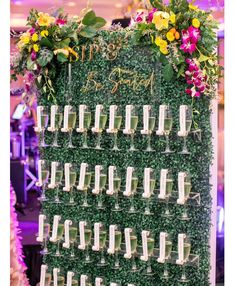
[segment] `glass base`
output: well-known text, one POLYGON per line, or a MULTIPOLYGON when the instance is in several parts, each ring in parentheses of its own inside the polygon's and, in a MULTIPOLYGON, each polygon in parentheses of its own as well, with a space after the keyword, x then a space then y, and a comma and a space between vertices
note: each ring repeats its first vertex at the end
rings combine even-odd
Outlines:
POLYGON ((120 151, 120 149, 116 146, 115 146, 110 150, 115 151, 120 151))
POLYGON ((73 149, 71 148, 75 148, 75 146, 74 145, 70 145, 70 144, 66 147, 73 149))
POLYGON ((73 206, 78 205, 74 202, 69 202, 65 204, 69 206, 73 206))
POLYGON ((39 252, 41 255, 47 255, 51 253, 47 250, 48 251, 42 250, 39 252))
POLYGON ((183 283, 188 283, 190 281, 185 277, 181 277, 180 281, 179 279, 178 282, 183 283))
POLYGON ((97 262, 97 266, 100 267, 104 267, 108 265, 109 264, 105 261, 101 262, 101 260, 98 264, 97 262))
POLYGON ((191 154, 188 150, 184 150, 180 152, 179 153, 179 154, 183 154, 187 155, 191 154))
POLYGON ((78 259, 79 258, 74 255, 72 257, 70 254, 69 259, 70 260, 72 260, 73 261, 78 259))
POLYGON ((130 151, 137 151, 139 150, 134 147, 130 147, 129 150, 130 151))
POLYGON ((166 150, 160 153, 165 154, 171 154, 176 152, 171 150, 170 150, 166 150))
POLYGON ((97 146, 93 149, 98 150, 104 150, 104 149, 98 146, 97 146))
POLYGON ((47 144, 40 144, 39 147, 46 148, 47 147, 51 147, 47 144))
POLYGON ((56 144, 52 144, 51 147, 53 147, 57 148, 62 147, 60 145, 56 144))
POLYGON ((128 213, 133 214, 135 214, 139 212, 135 209, 130 209, 129 208, 128 213))
POLYGON ((80 148, 83 149, 89 149, 89 147, 88 146, 84 146, 84 145, 80 148))
POLYGON ((63 202, 58 199, 55 200, 50 203, 59 204, 61 204, 63 202))
POLYGON ((147 152, 155 152, 155 150, 150 147, 149 147, 144 151, 147 152))
POLYGON ((123 209, 119 207, 120 208, 115 208, 110 211, 114 212, 119 212, 123 210, 123 209))
POLYGON ((90 264, 94 262, 90 259, 85 259, 84 262, 86 264, 90 264))
POLYGON ((189 221, 190 219, 187 214, 183 214, 180 220, 183 221, 189 221))
POLYGON ((53 257, 62 257, 61 253, 57 254, 59 253, 52 254, 53 257))
POLYGON ((167 274, 163 274, 163 276, 161 276, 161 279, 166 281, 170 279, 171 277, 168 273, 167 274))
POLYGON ((144 215, 151 216, 155 214, 150 211, 146 211, 145 210, 144 215))
POLYGON ((156 274, 152 271, 150 272, 149 273, 146 269, 143 274, 145 276, 152 276, 156 274))
POLYGON ((167 218, 171 218, 173 216, 170 212, 166 212, 160 216, 163 216, 161 217, 167 218))
POLYGON ((120 266, 117 265, 115 265, 111 267, 111 269, 116 270, 121 270, 123 268, 119 265, 120 266))
POLYGON ((101 210, 107 209, 104 207, 106 206, 101 205, 103 206, 96 206, 96 209, 101 210))
POLYGON ((80 206, 86 208, 92 207, 87 203, 84 203, 80 206))
POLYGON ((130 272, 135 273, 140 271, 137 267, 135 268, 131 268, 130 272))
POLYGON ((43 202, 45 202, 49 200, 45 197, 40 197, 39 196, 38 201, 43 202))

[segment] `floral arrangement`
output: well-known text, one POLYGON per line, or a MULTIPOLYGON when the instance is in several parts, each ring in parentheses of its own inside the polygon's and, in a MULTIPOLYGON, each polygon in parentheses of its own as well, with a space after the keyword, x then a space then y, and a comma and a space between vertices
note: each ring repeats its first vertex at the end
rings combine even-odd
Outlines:
POLYGON ((94 12, 89 7, 81 11, 80 15, 69 19, 67 15, 64 15, 61 9, 57 10, 52 16, 47 13, 38 12, 35 8, 31 10, 27 21, 27 25, 29 28, 25 33, 21 34, 17 41, 17 45, 19 52, 12 58, 11 69, 13 71, 11 78, 16 80, 19 73, 25 76, 25 92, 22 94, 26 104, 32 105, 34 99, 33 95, 37 93, 37 86, 43 93, 48 94, 48 99, 56 100, 54 95, 55 91, 53 87, 52 80, 55 75, 55 64, 76 61, 79 59, 78 50, 77 50, 80 43, 85 39, 94 37, 97 33, 98 29, 102 28, 107 23, 104 19, 96 16, 94 12))
POLYGON ((202 10, 185 0, 171 0, 168 5, 164 5, 162 1, 150 0, 153 8, 151 11, 143 11, 137 14, 132 20, 131 25, 134 30, 134 40, 139 43, 144 41, 152 46, 156 53, 157 59, 163 63, 163 75, 166 81, 170 81, 175 76, 177 78, 184 77, 188 86, 184 92, 194 98, 199 97, 203 94, 213 97, 215 94, 215 86, 218 80, 218 75, 220 71, 216 49, 217 45, 216 29, 218 29, 218 25, 210 13, 202 10))

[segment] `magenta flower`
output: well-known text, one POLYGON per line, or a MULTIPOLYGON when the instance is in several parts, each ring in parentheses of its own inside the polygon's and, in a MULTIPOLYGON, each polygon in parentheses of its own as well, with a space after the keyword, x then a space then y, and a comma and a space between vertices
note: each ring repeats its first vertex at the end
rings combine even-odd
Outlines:
POLYGON ((196 45, 195 43, 187 42, 188 43, 183 43, 180 47, 180 49, 184 51, 185 53, 189 53, 192 54, 196 49, 196 45))
POLYGON ((189 37, 191 42, 196 44, 198 41, 200 37, 200 30, 197 28, 192 27, 194 26, 190 26, 188 29, 189 37))
POLYGON ((31 54, 31 60, 34 61, 35 61, 37 57, 37 53, 33 50, 31 54))
POLYGON ((154 14, 157 10, 157 8, 153 8, 149 13, 149 14, 147 18, 147 22, 150 23, 152 22, 154 14))
POLYGON ((32 28, 27 31, 29 32, 31 36, 36 32, 35 28, 32 28))
POLYGON ((139 23, 144 22, 145 18, 145 13, 143 12, 141 12, 137 14, 135 18, 135 22, 139 23))
POLYGON ((56 24, 60 27, 65 25, 67 22, 65 19, 60 19, 60 18, 56 20, 56 24))

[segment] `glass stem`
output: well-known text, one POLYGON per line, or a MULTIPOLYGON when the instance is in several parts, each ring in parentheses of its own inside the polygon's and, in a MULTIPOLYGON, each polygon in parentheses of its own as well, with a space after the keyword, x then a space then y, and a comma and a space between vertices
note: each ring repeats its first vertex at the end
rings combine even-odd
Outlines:
POLYGON ((119 262, 119 258, 118 251, 116 251, 115 254, 115 268, 119 268, 120 266, 119 262))
POLYGON ((88 148, 87 141, 87 131, 88 130, 84 131, 83 136, 83 148, 88 148))
POLYGON ((89 248, 88 244, 86 247, 86 252, 85 259, 86 261, 90 261, 89 248))
POLYGON ((101 142, 101 132, 98 132, 97 144, 97 148, 100 148, 101 142))
POLYGON ((42 136, 41 137, 41 146, 44 146, 45 144, 45 129, 43 128, 41 132, 42 136))
POLYGON ((182 137, 184 138, 183 152, 184 151, 185 152, 189 151, 187 149, 187 136, 182 137))
POLYGON ((71 129, 69 129, 69 146, 72 146, 72 134, 73 130, 71 129))
POLYGON ((46 239, 45 237, 44 242, 43 252, 46 253, 48 252, 47 245, 47 237, 46 239))
POLYGON ((101 251, 101 259, 100 263, 103 264, 105 264, 105 257, 104 252, 104 248, 102 248, 101 251))
POLYGON ((55 198, 55 202, 59 202, 59 186, 56 186, 56 193, 55 198))
POLYGON ((186 273, 185 268, 185 264, 183 264, 182 269, 182 275, 181 279, 184 280, 186 280, 186 273))
POLYGON ((98 208, 102 208, 103 207, 102 194, 102 190, 100 190, 100 194, 98 196, 98 208))
POLYGON ((132 212, 134 212, 135 208, 134 199, 134 195, 131 195, 130 198, 130 205, 131 203, 130 210, 132 212))
POLYGON ((87 201, 88 195, 88 191, 86 188, 84 191, 84 201, 83 205, 86 206, 88 205, 88 199, 87 201))
POLYGON ((147 263, 147 273, 152 273, 151 261, 151 257, 149 257, 147 263))
POLYGON ((136 134, 132 133, 131 133, 130 137, 131 135, 131 144, 130 149, 132 149, 133 151, 134 147, 134 135, 136 134))
POLYGON ((165 135, 166 141, 166 151, 165 149, 166 152, 170 150, 169 141, 169 135, 167 134, 165 135))
POLYGON ((136 270, 137 269, 134 253, 132 256, 132 270, 136 270))
POLYGON ((147 138, 148 140, 147 150, 151 150, 151 134, 148 134, 147 138))
POLYGON ((56 130, 55 129, 54 136, 53 146, 58 146, 58 130, 56 130))
POLYGON ((71 248, 71 257, 74 257, 75 256, 75 252, 74 249, 75 251, 74 243, 73 241, 71 248))
POLYGON ((169 216, 170 215, 169 206, 169 198, 167 198, 166 201, 166 208, 165 212, 166 216, 169 216))
POLYGON ((119 202, 118 193, 118 189, 115 193, 115 208, 116 210, 119 209, 119 202))
POLYGON ((70 189, 70 199, 69 203, 72 204, 74 203, 73 190, 73 185, 70 189))
POLYGON ((57 245, 56 255, 58 255, 59 257, 60 253, 60 240, 58 240, 57 245))
POLYGON ((113 149, 118 149, 117 142, 117 132, 115 132, 114 135, 114 145, 113 149))
POLYGON ((44 183, 42 185, 42 190, 41 199, 44 200, 46 199, 46 194, 45 196, 46 192, 46 187, 44 183))
POLYGON ((148 198, 146 202, 146 204, 145 213, 148 214, 150 213, 150 198, 148 198))
POLYGON ((164 275, 163 273, 164 277, 168 277, 168 263, 165 262, 164 265, 164 275))

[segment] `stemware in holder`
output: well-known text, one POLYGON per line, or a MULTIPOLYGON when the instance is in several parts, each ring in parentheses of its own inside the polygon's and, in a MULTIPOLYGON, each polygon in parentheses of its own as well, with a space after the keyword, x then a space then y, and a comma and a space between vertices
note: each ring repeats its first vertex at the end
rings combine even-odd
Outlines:
POLYGON ((90 127, 91 123, 91 112, 88 106, 86 105, 80 105, 79 108, 79 128, 76 129, 77 132, 83 134, 83 143, 82 148, 86 149, 88 148, 87 139, 87 133, 90 127))
POLYGON ((58 133, 61 128, 62 124, 63 116, 63 111, 62 107, 56 105, 52 105, 51 107, 51 111, 50 126, 47 128, 49 132, 50 132, 54 133, 54 137, 53 142, 51 146, 54 147, 60 147, 58 144, 58 133))
POLYGON ((81 221, 80 220, 79 225, 80 243, 78 247, 80 250, 85 251, 85 255, 84 262, 85 264, 89 264, 93 262, 92 261, 90 257, 90 250, 92 235, 92 230, 91 225, 89 222, 85 221, 81 221))
POLYGON ((119 107, 115 105, 111 105, 110 108, 109 124, 109 128, 105 131, 108 133, 112 134, 114 138, 114 145, 112 149, 112 150, 116 151, 120 150, 119 149, 117 145, 117 140, 118 132, 120 129, 122 121, 122 116, 119 107))
POLYGON ((63 132, 68 133, 69 137, 69 142, 67 147, 70 148, 75 148, 73 145, 72 140, 72 136, 74 128, 75 128, 77 115, 76 110, 76 108, 70 105, 66 105, 64 108, 64 124, 62 129, 60 130, 63 132))
POLYGON ((61 286, 65 286, 65 279, 64 274, 61 270, 60 268, 53 268, 53 285, 61 286))
POLYGON ((154 235, 152 231, 148 231, 144 230, 142 232, 142 243, 143 255, 139 258, 143 261, 147 262, 147 268, 144 274, 144 275, 149 276, 155 275, 152 269, 151 260, 152 256, 153 256, 155 240, 154 239, 154 235))
POLYGON ((95 117, 95 125, 92 129, 92 132, 97 135, 97 143, 95 149, 100 150, 102 150, 101 145, 101 139, 102 133, 105 128, 107 120, 107 114, 105 113, 103 105, 98 105, 96 106, 95 117))
POLYGON ((43 248, 40 252, 40 254, 45 255, 49 254, 49 252, 47 246, 47 242, 49 238, 50 234, 50 225, 49 220, 47 216, 43 214, 40 214, 39 216, 38 231, 38 235, 36 239, 39 242, 43 243, 43 248))
POLYGON ((126 185, 125 190, 123 193, 124 196, 129 198, 130 202, 130 207, 128 211, 128 213, 129 213, 133 214, 138 212, 135 207, 135 203, 134 198, 137 191, 138 181, 138 177, 134 167, 129 167, 127 168, 126 179, 126 185))
POLYGON ((105 207, 103 204, 103 192, 105 188, 107 179, 107 176, 106 171, 104 167, 100 165, 96 165, 95 168, 95 181, 94 188, 91 192, 97 196, 97 209, 104 209, 105 207))
POLYGON ((152 106, 148 105, 144 105, 143 108, 143 130, 141 130, 141 134, 144 136, 147 136, 147 141, 148 141, 146 150, 144 150, 150 152, 154 151, 151 146, 151 136, 155 126, 155 122, 156 120, 154 112, 152 106))
POLYGON ((48 125, 49 115, 49 111, 48 107, 44 106, 37 106, 37 127, 34 128, 35 132, 39 133, 40 138, 41 137, 39 146, 41 147, 45 147, 49 146, 45 143, 45 131, 48 125))
POLYGON ((183 154, 190 154, 187 147, 187 138, 189 133, 191 129, 192 123, 192 110, 191 106, 183 105, 181 105, 180 108, 180 132, 179 130, 178 135, 179 137, 183 137, 184 142, 182 151, 178 153, 183 154))
POLYGON ((40 198, 37 200, 42 201, 47 201, 48 199, 46 197, 46 186, 48 182, 49 178, 50 168, 49 162, 48 162, 45 160, 38 160, 38 182, 36 182, 36 186, 42 187, 42 192, 40 198))
POLYGON ((151 206, 151 202, 153 198, 156 181, 155 173, 153 169, 151 168, 145 168, 144 171, 144 182, 143 180, 144 191, 142 195, 143 199, 146 201, 146 205, 144 213, 144 215, 153 215, 153 211, 152 213, 150 207, 151 206))
POLYGON ((74 188, 76 183, 77 175, 77 165, 73 163, 65 163, 64 167, 65 173, 65 186, 63 189, 64 191, 69 192, 69 201, 67 204, 72 206, 75 205, 76 205, 74 198, 74 188))
POLYGON ((105 257, 105 251, 107 235, 107 232, 103 223, 95 223, 94 226, 94 244, 92 248, 93 251, 97 251, 101 253, 100 260, 97 265, 97 266, 102 267, 106 266, 107 264, 105 257))
POLYGON ((130 151, 134 151, 138 150, 134 147, 134 138, 138 123, 138 113, 136 109, 133 105, 127 105, 126 108, 125 126, 125 128, 123 131, 123 133, 130 136, 131 138, 130 151))
POLYGON ((190 238, 188 235, 184 234, 178 234, 178 258, 175 264, 182 265, 182 274, 180 279, 179 280, 180 283, 188 283, 189 281, 186 274, 186 264, 188 261, 191 249, 191 245, 190 238))
POLYGON ((54 255, 54 256, 59 257, 61 256, 60 249, 60 245, 62 241, 64 233, 64 225, 60 215, 55 215, 53 220, 53 224, 52 235, 50 238, 50 241, 55 244, 57 245, 56 251, 54 255))
POLYGON ((115 261, 113 266, 112 267, 113 269, 120 270, 121 266, 120 267, 119 255, 120 249, 121 251, 122 233, 120 227, 117 225, 110 225, 109 228, 109 247, 107 251, 109 255, 115 255, 115 261))
POLYGON ((83 192, 84 193, 84 197, 82 207, 84 207, 86 208, 91 206, 88 203, 88 190, 90 187, 92 175, 91 168, 87 163, 82 163, 80 167, 79 182, 78 186, 77 187, 78 190, 83 192))
POLYGON ((72 221, 73 220, 66 220, 64 224, 65 236, 65 242, 63 243, 63 247, 71 250, 69 258, 70 260, 74 260, 75 258, 75 244, 77 240, 78 232, 78 228, 77 223, 72 221))
POLYGON ((52 278, 52 276, 50 272, 50 269, 48 269, 48 265, 44 264, 41 265, 40 280, 40 285, 45 286, 51 286, 52 278))
POLYGON ((186 221, 190 219, 187 213, 187 202, 189 198, 191 190, 191 177, 189 173, 190 172, 179 172, 178 175, 178 195, 177 204, 182 205, 184 206, 184 210, 182 215, 181 220, 186 221))
POLYGON ((121 211, 122 210, 119 203, 119 195, 121 188, 121 175, 119 171, 116 166, 109 166, 109 175, 108 173, 109 179, 108 189, 106 192, 107 195, 116 197, 115 198, 115 203, 111 210, 115 212, 121 211))
POLYGON ((48 186, 49 189, 55 189, 56 191, 55 197, 53 202, 57 204, 61 202, 59 198, 59 189, 62 184, 63 172, 63 164, 59 162, 52 162, 51 165, 51 178, 50 183, 48 186))
POLYGON ((124 233, 125 233, 125 237, 126 253, 124 254, 124 258, 127 259, 132 259, 132 263, 131 272, 135 272, 139 271, 136 264, 137 246, 137 235, 134 229, 132 228, 125 228, 124 233))

